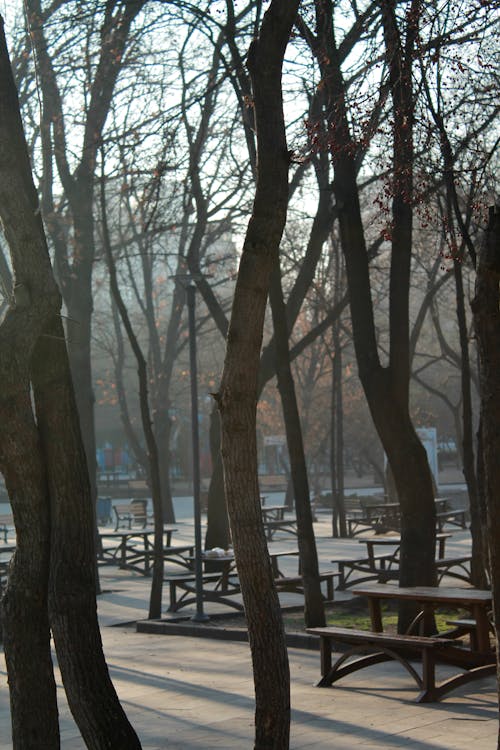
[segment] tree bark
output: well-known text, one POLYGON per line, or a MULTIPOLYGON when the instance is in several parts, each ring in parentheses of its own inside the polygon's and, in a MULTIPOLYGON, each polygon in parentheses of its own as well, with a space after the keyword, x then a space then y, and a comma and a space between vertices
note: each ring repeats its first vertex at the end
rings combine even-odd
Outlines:
POLYGON ((235 553, 247 618, 254 673, 256 700, 255 749, 288 748, 290 714, 289 671, 279 599, 273 584, 273 576, 262 522, 257 470, 256 417, 257 385, 265 310, 272 269, 276 266, 280 241, 285 223, 288 198, 288 176, 289 160, 286 141, 282 102, 281 76, 283 59, 291 28, 298 9, 298 0, 272 0, 263 20, 259 38, 252 43, 248 57, 248 67, 252 78, 258 154, 257 183, 252 215, 246 233, 233 302, 221 387, 217 397, 221 418, 221 448, 224 467, 225 488, 235 553))
POLYGON ((500 464, 498 460, 500 452, 500 314, 498 302, 500 291, 500 206, 490 208, 489 221, 484 241, 478 257, 475 295, 472 306, 479 357, 480 389, 480 413, 481 427, 480 444, 484 483, 491 580, 493 597, 493 610, 497 649, 497 677, 500 695, 500 662, 498 657, 500 642, 500 464))

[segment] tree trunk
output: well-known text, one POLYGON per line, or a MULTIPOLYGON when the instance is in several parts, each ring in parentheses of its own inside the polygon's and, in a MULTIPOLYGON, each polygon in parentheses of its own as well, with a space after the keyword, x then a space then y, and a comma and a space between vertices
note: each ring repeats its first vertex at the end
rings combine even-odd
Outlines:
MULTIPOLYGON (((4 476, 16 527, 16 550, 11 565, 7 585, 1 601, 1 616, 7 672, 9 679, 13 746, 19 750, 38 748, 42 750, 56 750, 59 746, 59 732, 55 682, 51 655, 47 600, 50 549, 49 545, 50 531, 49 503, 45 472, 36 425, 33 419, 29 387, 28 374, 22 377, 17 362, 9 378, 5 365, 16 363, 16 357, 8 354, 8 341, 5 336, 7 317, 0 329, 0 353, 2 386, 0 402, 0 469, 4 476)), ((0 77, 4 74, 0 61, 0 77)), ((5 172, 0 164, 0 173, 5 172)))
POLYGON ((129 314, 120 291, 110 240, 107 218, 104 173, 101 177, 100 196, 103 236, 103 243, 110 280, 110 287, 113 298, 129 340, 137 365, 141 422, 147 449, 148 469, 152 498, 154 519, 153 569, 149 609, 149 619, 160 618, 161 614, 164 562, 163 553, 163 514, 158 450, 153 428, 149 404, 149 381, 146 361, 130 320, 129 314))
POLYGON ((262 522, 257 470, 256 415, 257 387, 265 311, 271 273, 277 262, 279 245, 285 223, 288 198, 288 176, 289 160, 286 141, 282 103, 281 76, 283 59, 290 32, 298 7, 298 0, 273 0, 264 16, 259 38, 252 43, 248 57, 248 67, 252 78, 258 153, 258 174, 254 204, 244 243, 234 297, 221 385, 217 398, 221 416, 221 443, 226 495, 236 560, 245 607, 253 663, 256 700, 255 749, 273 748, 287 750, 289 743, 290 702, 289 689, 289 671, 279 599, 273 584, 273 576, 262 522))
POLYGON ((175 523, 175 515, 170 478, 170 453, 171 421, 165 404, 169 402, 166 398, 160 409, 156 409, 154 415, 154 431, 158 455, 158 468, 161 494, 162 512, 164 523, 175 523))
POLYGON ((61 298, 54 281, 22 127, 17 97, 1 23, 0 53, 0 214, 10 251, 15 280, 14 299, 0 327, 0 361, 7 376, 1 381, 12 386, 12 412, 3 411, 0 441, 0 459, 14 513, 18 543, 13 570, 3 605, 6 652, 16 748, 59 747, 54 681, 51 672, 48 626, 52 629, 62 677, 71 710, 88 747, 97 750, 117 746, 133 750, 141 747, 136 735, 127 720, 112 685, 102 651, 95 596, 96 578, 94 525, 87 469, 60 314, 61 298), (6 451, 2 441, 15 432, 16 437, 6 451), (24 451, 29 451, 31 456, 20 464, 24 451), (30 381, 35 409, 33 416, 30 381), (32 671, 38 672, 38 686, 32 671), (33 717, 27 714, 28 703, 33 717))
POLYGON ((96 750, 119 746, 131 750, 141 748, 140 743, 119 702, 109 675, 102 648, 95 597, 95 551, 93 517, 85 456, 79 430, 79 423, 60 318, 54 317, 54 323, 47 328, 47 337, 39 339, 33 362, 33 377, 37 422, 41 437, 51 503, 51 559, 49 583, 49 617, 63 682, 71 711, 88 748, 96 750))
POLYGON ((297 521, 297 535, 304 590, 304 617, 306 627, 321 627, 326 624, 324 608, 319 577, 319 569, 313 523, 308 476, 302 436, 302 431, 290 361, 288 342, 289 338, 281 280, 279 258, 271 276, 270 296, 276 353, 276 363, 277 381, 282 403, 288 449, 289 453, 297 521))
MULTIPOLYGON (((340 239, 346 263, 355 350, 359 373, 370 410, 393 472, 400 502, 402 515, 400 581, 402 585, 433 585, 436 581, 434 565, 435 543, 435 510, 431 474, 424 449, 415 432, 409 416, 409 290, 412 241, 412 204, 413 122, 412 61, 418 21, 418 0, 414 0, 407 18, 406 39, 403 45, 392 0, 381 2, 381 11, 393 102, 393 171, 390 191, 392 202, 390 290, 389 301, 390 350, 388 367, 383 367, 379 358, 370 283, 369 260, 364 233, 357 182, 357 147, 351 136, 344 81, 333 23, 333 5, 331 0, 316 0, 318 35, 312 45, 322 72, 330 128, 332 135, 331 151, 334 164, 333 188, 339 210, 340 239)), ((412 606, 405 604, 400 610, 399 629, 404 631, 413 618, 412 606)))
POLYGON ((468 491, 471 522, 472 554, 471 565, 471 583, 478 588, 486 588, 488 584, 487 571, 487 556, 484 549, 483 525, 480 512, 475 464, 471 386, 471 377, 469 351, 469 338, 465 311, 462 268, 462 260, 455 260, 454 265, 457 311, 457 319, 459 328, 461 355, 461 374, 463 443, 463 472, 468 491))
POLYGON ((479 353, 481 434, 480 445, 482 452, 481 460, 483 465, 491 580, 493 597, 493 609, 497 649, 497 674, 499 694, 500 694, 500 662, 498 657, 500 644, 500 464, 498 458, 500 454, 500 333, 500 314, 498 302, 500 291, 500 206, 490 208, 489 221, 485 238, 478 257, 475 295, 472 305, 477 344, 479 353))
POLYGON ((207 513, 207 527, 205 541, 205 549, 210 549, 217 546, 226 549, 231 545, 231 539, 224 488, 223 468, 220 453, 220 425, 218 411, 212 410, 210 417, 210 447, 213 470, 208 492, 207 513))
POLYGON ((342 354, 340 338, 340 321, 336 320, 332 328, 334 357, 333 355, 332 380, 332 402, 331 406, 332 412, 331 455, 332 475, 332 535, 336 536, 335 530, 340 537, 347 537, 347 526, 345 506, 344 489, 343 404, 342 377, 342 354))
MULTIPOLYGON (((37 75, 42 97, 44 123, 42 128, 44 167, 44 183, 47 189, 43 198, 44 208, 52 212, 50 223, 54 225, 55 243, 55 262, 59 272, 59 280, 71 323, 68 339, 68 351, 90 483, 90 500, 94 522, 94 534, 97 535, 96 509, 97 490, 94 409, 94 397, 91 360, 91 321, 93 309, 92 290, 92 273, 95 254, 93 211, 94 177, 97 151, 122 63, 130 29, 145 0, 125 0, 118 9, 114 3, 107 8, 101 29, 101 46, 88 93, 88 108, 84 115, 82 152, 76 168, 72 174, 69 163, 62 98, 45 34, 44 19, 40 0, 26 0, 25 7, 29 35, 32 41, 37 60, 37 75), (52 161, 57 164, 58 173, 67 201, 73 231, 71 253, 67 252, 70 243, 60 241, 66 232, 60 228, 64 220, 57 216, 52 195, 52 161)), ((96 566, 96 588, 98 583, 96 566)))

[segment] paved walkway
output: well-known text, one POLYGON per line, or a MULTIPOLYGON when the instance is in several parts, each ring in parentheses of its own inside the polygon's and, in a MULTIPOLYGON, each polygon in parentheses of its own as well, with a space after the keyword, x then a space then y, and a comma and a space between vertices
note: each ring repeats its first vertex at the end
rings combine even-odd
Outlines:
MULTIPOLYGON (((142 742, 144 750, 207 750, 216 749, 238 750, 253 747, 253 684, 248 644, 182 636, 138 634, 133 627, 116 624, 145 618, 149 591, 149 581, 143 577, 109 568, 102 574, 102 587, 108 592, 99 597, 99 613, 104 648, 113 681, 126 711, 142 742)), ((382 664, 352 675, 333 688, 321 689, 313 687, 319 676, 319 652, 290 648, 289 652, 291 675, 292 719, 290 747, 296 750, 338 750, 403 748, 411 750, 491 750, 497 747, 498 713, 494 678, 485 678, 454 692, 438 704, 416 705, 416 685, 398 663, 382 664)), ((325 567, 332 556, 347 555, 360 551, 356 540, 333 541, 328 535, 328 520, 325 516, 316 526, 320 561, 325 567)), ((63 750, 81 750, 85 747, 68 710, 58 675, 60 713, 63 750)), ((11 749, 5 663, 0 654, 0 750, 11 749)), ((468 544, 468 534, 461 532, 454 535, 449 552, 464 550, 468 544)), ((179 540, 188 539, 192 531, 189 521, 179 524, 179 540)), ((445 677, 448 668, 439 668, 438 676, 445 677)), ((291 545, 289 540, 274 543, 291 545)))

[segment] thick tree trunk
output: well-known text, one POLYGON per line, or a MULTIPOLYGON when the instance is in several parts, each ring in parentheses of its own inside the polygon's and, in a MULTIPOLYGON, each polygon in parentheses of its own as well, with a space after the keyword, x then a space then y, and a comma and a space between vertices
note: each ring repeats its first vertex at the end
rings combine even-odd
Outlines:
MULTIPOLYGON (((44 750, 56 750, 59 746, 59 733, 55 683, 51 654, 47 602, 50 547, 49 501, 45 473, 36 426, 33 420, 28 379, 20 377, 19 367, 15 367, 10 379, 3 365, 0 369, 2 381, 0 405, 0 469, 4 476, 13 512, 16 529, 16 551, 12 561, 7 585, 1 601, 1 615, 7 671, 9 676, 13 746, 18 750, 37 748, 44 750)), ((16 358, 7 356, 4 322, 0 331, 1 363, 15 362, 16 358)))
POLYGON ((60 314, 61 299, 53 277, 19 112, 19 107, 1 24, 0 52, 0 214, 10 251, 15 280, 14 299, 0 327, 1 367, 7 368, 1 382, 11 386, 13 412, 4 411, 0 441, 0 461, 12 502, 18 541, 13 576, 9 583, 3 608, 6 649, 16 748, 58 747, 54 681, 50 673, 49 626, 52 630, 68 702, 88 747, 97 750, 113 747, 140 748, 140 744, 121 707, 109 677, 100 639, 95 597, 96 575, 93 512, 88 475, 60 314), (17 438, 5 450, 1 440, 11 437, 14 430, 17 438), (32 413, 30 380, 36 415, 32 413), (25 462, 21 462, 24 451, 31 451, 25 462), (38 687, 32 670, 38 670, 38 687), (35 720, 48 722, 36 727, 35 720), (29 702, 32 718, 26 715, 29 702), (18 388, 13 387, 17 375, 18 388))
POLYGON ((121 707, 110 679, 102 648, 95 597, 95 551, 92 510, 86 462, 79 430, 79 424, 60 319, 56 317, 47 331, 47 337, 39 340, 33 361, 33 382, 38 426, 41 437, 51 503, 51 559, 49 585, 49 617, 64 685, 69 705, 88 748, 99 750, 118 746, 132 750, 142 747, 121 707))
POLYGON ((3 20, 0 16, 0 216, 11 255, 14 281, 9 307, 0 325, 0 377, 2 384, 0 395, 0 470, 4 477, 12 508, 17 535, 17 544, 6 589, 2 599, 2 624, 10 693, 13 741, 16 748, 40 747, 54 750, 60 746, 55 683, 52 666, 47 601, 47 589, 50 559, 50 516, 47 484, 37 425, 33 416, 30 389, 30 359, 36 340, 44 332, 47 322, 58 308, 59 295, 51 274, 31 175, 4 33, 3 20))
POLYGON ((500 314, 498 301, 500 292, 500 207, 490 208, 489 222, 484 242, 481 248, 478 260, 475 294, 472 306, 479 357, 481 411, 481 434, 480 438, 481 460, 483 467, 489 553, 493 598, 493 608, 497 648, 497 674, 499 693, 500 695, 500 662, 498 658, 500 643, 500 463, 498 459, 500 451, 500 314))
POLYGON ((271 276, 270 296, 276 353, 276 363, 277 381, 282 403, 295 503, 298 534, 297 534, 304 589, 304 616, 306 627, 321 627, 326 624, 324 608, 319 577, 319 569, 313 523, 308 476, 302 436, 302 429, 291 368, 288 343, 289 337, 281 280, 279 258, 271 276))
POLYGON ((272 269, 276 266, 279 246, 285 222, 288 198, 288 157, 282 105, 281 76, 283 58, 299 0, 272 0, 263 20, 259 38, 253 42, 249 52, 248 65, 252 79, 258 150, 258 168, 257 185, 252 215, 247 229, 234 297, 224 367, 218 401, 221 417, 221 442, 226 494, 235 554, 245 607, 253 663, 256 700, 256 722, 255 749, 273 748, 286 750, 289 744, 290 701, 289 690, 289 671, 279 599, 273 584, 273 576, 262 522, 257 470, 256 422, 257 383, 266 303, 272 269))

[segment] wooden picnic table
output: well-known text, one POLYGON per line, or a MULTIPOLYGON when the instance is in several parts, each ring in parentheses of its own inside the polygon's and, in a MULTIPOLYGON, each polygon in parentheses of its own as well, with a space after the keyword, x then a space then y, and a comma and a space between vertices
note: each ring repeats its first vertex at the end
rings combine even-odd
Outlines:
MULTIPOLYGON (((399 549, 402 538, 398 535, 374 535, 360 538, 356 541, 367 546, 367 555, 352 559, 335 559, 331 561, 339 567, 339 580, 338 589, 343 590, 351 586, 373 580, 384 582, 391 580, 397 580, 399 576, 399 549), (384 552, 376 555, 376 547, 384 547, 384 552)), ((446 574, 470 584, 470 571, 466 568, 471 556, 456 558, 445 558, 445 551, 446 540, 453 535, 448 532, 436 533, 437 552, 436 569, 439 580, 446 574)))
POLYGON ((286 506, 282 504, 280 505, 261 505, 262 518, 267 541, 272 541, 276 532, 280 531, 292 534, 296 536, 298 532, 297 527, 297 522, 296 517, 285 517, 286 506))
MULTIPOLYGON (((234 597, 241 593, 241 589, 233 553, 223 555, 204 555, 203 563, 218 563, 220 567, 218 571, 209 570, 203 573, 203 586, 202 595, 204 601, 222 604, 243 611, 243 605, 234 597)), ((168 612, 174 612, 196 601, 196 577, 193 573, 189 575, 167 575, 164 580, 170 586, 170 602, 168 612), (177 590, 182 592, 180 597, 177 596, 177 590)), ((284 549, 269 552, 275 585, 278 591, 285 592, 303 594, 302 578, 300 574, 300 560, 298 576, 290 576, 282 572, 280 568, 280 558, 291 556, 298 557, 298 549, 284 549)), ((320 580, 326 583, 326 593, 325 600, 333 601, 333 578, 339 574, 330 571, 320 573, 320 580)), ((189 558, 194 564, 195 556, 189 558)))
MULTIPOLYGON (((203 556, 203 563, 209 563, 216 562, 221 564, 220 576, 221 578, 221 588, 224 588, 229 577, 236 572, 236 563, 234 554, 229 554, 213 556, 206 553, 203 556)), ((296 548, 291 549, 269 551, 269 555, 271 563, 274 579, 286 577, 279 567, 279 559, 285 557, 298 557, 300 551, 296 548)), ((189 558, 194 562, 195 558, 194 555, 189 558)), ((300 559, 299 561, 299 573, 300 571, 300 559)))
POLYGON ((284 514, 286 510, 286 506, 281 504, 282 505, 263 505, 261 508, 262 518, 264 522, 275 520, 281 520, 284 518, 284 514))
POLYGON ((489 634, 490 628, 488 613, 492 606, 492 595, 490 591, 473 588, 445 587, 401 587, 383 584, 379 585, 360 586, 352 589, 353 594, 367 597, 372 628, 375 632, 381 632, 383 628, 381 601, 386 600, 397 602, 403 600, 408 600, 416 602, 422 605, 422 616, 420 622, 420 629, 426 636, 433 627, 435 609, 441 606, 456 606, 470 611, 475 624, 477 647, 479 653, 491 655, 491 651, 489 634))
MULTIPOLYGON (((150 575, 154 557, 154 528, 138 529, 107 531, 99 532, 102 550, 98 557, 98 563, 110 565, 117 565, 122 569, 130 569, 145 575, 150 575), (104 540, 111 540, 110 544, 104 546, 104 540)), ((175 526, 170 524, 164 524, 164 546, 163 550, 164 560, 179 564, 185 567, 190 567, 184 553, 192 552, 192 545, 172 546, 172 534, 177 530, 175 526)))
POLYGON ((354 630, 336 627, 312 628, 307 631, 320 637, 321 677, 318 686, 327 687, 343 677, 366 667, 392 659, 397 660, 415 680, 419 688, 418 702, 436 701, 452 690, 473 680, 496 673, 496 656, 489 639, 490 626, 488 612, 492 604, 491 592, 472 588, 426 587, 398 587, 387 584, 353 588, 353 593, 367 598, 372 630, 354 630), (422 606, 421 617, 417 620, 421 633, 395 634, 383 631, 382 600, 396 602, 413 601, 422 606), (441 634, 433 632, 435 608, 453 606, 471 611, 475 630, 475 638, 470 640, 470 646, 458 639, 464 632, 458 629, 441 634), (440 663, 457 666, 461 671, 437 685, 435 676, 435 666, 440 663), (332 666, 332 651, 335 643, 345 643, 349 647, 332 666), (412 662, 418 658, 422 660, 421 674, 417 671, 412 662))
MULTIPOLYGON (((401 535, 393 535, 381 536, 375 535, 359 538, 357 541, 362 544, 365 544, 367 548, 367 556, 370 566, 376 571, 375 547, 379 546, 395 546, 396 548, 393 552, 396 562, 401 542, 401 535)), ((446 540, 453 536, 451 532, 440 532, 436 534, 437 554, 438 559, 443 559, 445 555, 446 540)))
MULTIPOLYGON (((374 536, 357 539, 361 543, 365 543, 367 547, 367 562, 368 568, 373 570, 373 578, 378 578, 381 583, 391 579, 396 581, 399 576, 399 552, 401 541, 401 537, 393 535, 384 537, 374 536), (381 556, 381 565, 377 568, 377 564, 380 560, 375 553, 375 547, 380 546, 393 546, 397 546, 390 554, 381 556)), ((449 532, 436 532, 437 554, 435 564, 438 584, 445 575, 470 584, 471 582, 471 555, 447 557, 445 553, 446 545, 446 540, 453 535, 449 532)), ((356 569, 361 570, 363 561, 357 561, 358 565, 356 569)), ((366 575, 364 580, 370 580, 366 575)))

